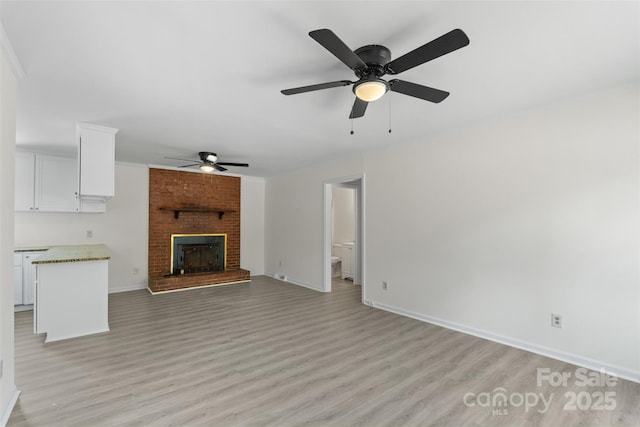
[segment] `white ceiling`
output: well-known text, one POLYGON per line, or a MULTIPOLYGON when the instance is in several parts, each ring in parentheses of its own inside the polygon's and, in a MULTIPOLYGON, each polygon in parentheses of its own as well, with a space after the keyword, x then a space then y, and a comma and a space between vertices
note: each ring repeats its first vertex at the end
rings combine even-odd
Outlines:
POLYGON ((250 169, 229 168, 231 172, 270 176, 323 161, 418 139, 427 140, 430 135, 448 128, 639 79, 640 36, 639 2, 516 1, 382 1, 376 2, 348 1, 172 1, 82 1, 1 1, 0 19, 26 75, 19 83, 17 143, 35 148, 73 146, 76 121, 118 128, 116 155, 118 161, 176 166, 181 164, 164 156, 193 158, 199 150, 216 151, 222 161, 251 163, 250 169), (337 80, 355 80, 350 70, 307 35, 310 29, 331 28, 352 50, 367 44, 385 44, 395 58, 455 28, 464 29, 471 45, 397 76, 402 79, 449 91, 451 95, 439 105, 392 92, 369 106, 365 118, 353 120, 355 135, 350 135, 351 121, 347 119, 353 98, 350 86, 291 96, 281 95, 281 89, 337 80), (393 132, 387 133, 390 116, 393 132))

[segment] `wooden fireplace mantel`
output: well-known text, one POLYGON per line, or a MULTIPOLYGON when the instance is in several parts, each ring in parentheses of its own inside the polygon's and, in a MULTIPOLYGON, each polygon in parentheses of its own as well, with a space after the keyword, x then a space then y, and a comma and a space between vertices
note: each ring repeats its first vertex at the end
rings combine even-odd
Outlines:
POLYGON ((235 210, 224 209, 210 208, 182 208, 164 207, 160 207, 159 210, 166 211, 174 211, 174 216, 177 220, 181 212, 186 212, 209 213, 217 213, 220 220, 223 216, 226 212, 227 213, 235 212, 235 210))

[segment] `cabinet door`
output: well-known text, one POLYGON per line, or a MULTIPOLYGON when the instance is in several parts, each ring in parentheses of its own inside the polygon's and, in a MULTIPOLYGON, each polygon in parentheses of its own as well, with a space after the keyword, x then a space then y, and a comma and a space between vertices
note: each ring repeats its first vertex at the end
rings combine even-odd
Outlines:
POLYGON ((77 160, 73 158, 69 158, 44 155, 36 155, 36 183, 35 188, 36 210, 47 212, 76 212, 78 207, 77 194, 77 160))
POLYGON ((23 152, 16 152, 15 173, 15 211, 30 211, 34 210, 34 187, 35 165, 35 154, 23 152))
POLYGON ((32 265, 32 261, 45 252, 39 251, 37 252, 32 252, 24 253, 23 258, 23 292, 22 290, 23 298, 23 304, 34 304, 34 291, 36 276, 36 265, 32 265))
POLYGON ((97 130, 83 128, 80 141, 80 196, 99 197, 108 198, 114 196, 115 160, 115 134, 110 132, 105 132, 97 130))
POLYGON ((351 256, 352 252, 352 248, 346 246, 342 248, 342 278, 353 278, 352 267, 352 260, 351 256))
POLYGON ((14 253, 14 264, 13 268, 14 286, 14 305, 19 305, 23 304, 23 280, 22 257, 22 253, 14 253))

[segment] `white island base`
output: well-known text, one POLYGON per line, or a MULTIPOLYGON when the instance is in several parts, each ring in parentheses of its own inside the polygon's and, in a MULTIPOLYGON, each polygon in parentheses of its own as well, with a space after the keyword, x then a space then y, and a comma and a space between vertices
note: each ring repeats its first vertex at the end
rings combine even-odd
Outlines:
POLYGON ((35 290, 34 319, 34 333, 47 333, 45 343, 109 331, 108 318, 108 258, 99 260, 91 260, 37 263, 37 280, 35 290))

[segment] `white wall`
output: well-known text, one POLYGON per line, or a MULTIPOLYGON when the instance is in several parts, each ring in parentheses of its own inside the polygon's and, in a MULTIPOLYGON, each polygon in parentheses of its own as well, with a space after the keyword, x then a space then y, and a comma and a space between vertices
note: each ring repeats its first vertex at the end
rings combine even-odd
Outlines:
POLYGON ((355 227, 356 223, 355 212, 355 191, 353 188, 341 187, 337 185, 332 185, 332 243, 346 243, 355 241, 355 227))
POLYGON ((334 178, 358 176, 362 166, 361 159, 350 159, 309 168, 295 173, 269 178, 266 183, 265 242, 265 275, 285 274, 289 281, 317 290, 323 290, 323 196, 324 192, 323 181, 334 178))
POLYGON ((241 181, 241 267, 242 268, 250 271, 252 276, 260 275, 264 274, 265 222, 265 180, 261 178, 242 176, 241 181))
POLYGON ((80 244, 106 244, 112 256, 109 265, 109 292, 146 288, 147 284, 148 244, 148 171, 147 165, 139 165, 116 163, 115 184, 115 196, 108 201, 106 213, 100 214, 70 213, 35 213, 27 212, 15 214, 15 247, 28 246, 80 244), (93 231, 93 238, 86 238, 87 229, 93 231))
MULTIPOLYGON (((14 227, 14 177, 16 125, 16 105, 17 83, 2 48, 0 59, 0 231, 0 360, 2 364, 2 375, 0 379, 0 425, 4 424, 8 418, 11 408, 17 398, 17 392, 15 384, 14 345, 13 281, 12 270, 14 227)), ((7 40, 1 40, 4 44, 7 40)))
POLYGON ((343 175, 365 174, 365 299, 381 307, 593 367, 609 367, 624 376, 640 380, 639 177, 638 85, 634 84, 431 136, 428 141, 391 148, 338 164, 329 164, 267 180, 266 272, 283 273, 311 288, 322 289, 322 180, 343 175), (550 312, 562 314, 564 329, 550 327, 550 312), (391 169, 384 167, 391 156, 404 167, 391 169), (383 279, 390 283, 387 292, 381 289, 383 279))

